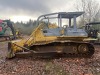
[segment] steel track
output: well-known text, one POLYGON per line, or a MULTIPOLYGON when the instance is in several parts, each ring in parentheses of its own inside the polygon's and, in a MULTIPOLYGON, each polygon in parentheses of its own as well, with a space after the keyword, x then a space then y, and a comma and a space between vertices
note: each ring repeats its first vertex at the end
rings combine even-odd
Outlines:
MULTIPOLYGON (((94 54, 94 48, 92 44, 86 43, 84 44, 87 44, 88 48, 88 52, 84 53, 64 53, 50 52, 44 52, 46 53, 41 52, 43 53, 39 52, 34 53, 32 50, 28 51, 27 50, 24 52, 20 52, 16 53, 16 57, 25 57, 30 56, 36 58, 53 58, 66 57, 87 57, 85 58, 90 57, 94 54)), ((44 47, 44 49, 45 49, 45 48, 44 47)), ((41 49, 40 48, 40 50, 41 50, 41 49)))

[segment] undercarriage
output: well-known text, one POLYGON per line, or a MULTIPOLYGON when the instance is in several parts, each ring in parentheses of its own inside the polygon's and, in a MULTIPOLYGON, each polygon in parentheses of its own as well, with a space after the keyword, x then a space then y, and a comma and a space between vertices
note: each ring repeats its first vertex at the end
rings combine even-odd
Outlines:
POLYGON ((73 57, 91 57, 94 53, 94 49, 93 45, 88 43, 74 42, 53 42, 51 43, 39 45, 35 45, 31 46, 30 47, 27 51, 27 47, 26 49, 24 48, 23 47, 23 51, 19 51, 15 53, 15 56, 20 57, 31 56, 45 58, 52 57, 56 57, 57 55, 57 57, 61 56, 62 58, 62 56, 73 57))

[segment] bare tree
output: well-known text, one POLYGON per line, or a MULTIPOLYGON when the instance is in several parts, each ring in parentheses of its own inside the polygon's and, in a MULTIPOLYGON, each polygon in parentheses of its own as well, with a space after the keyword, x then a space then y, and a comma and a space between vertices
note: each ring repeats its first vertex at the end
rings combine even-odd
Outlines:
POLYGON ((77 0, 76 6, 76 10, 79 11, 84 11, 85 12, 83 16, 81 16, 81 23, 85 24, 89 22, 96 21, 98 20, 98 16, 100 13, 100 8, 99 3, 98 3, 94 0, 77 0))

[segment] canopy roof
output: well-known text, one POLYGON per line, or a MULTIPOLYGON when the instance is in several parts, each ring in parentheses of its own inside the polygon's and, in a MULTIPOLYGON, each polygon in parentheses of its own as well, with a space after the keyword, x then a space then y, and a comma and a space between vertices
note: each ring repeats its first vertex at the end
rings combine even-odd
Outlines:
POLYGON ((45 17, 45 19, 50 18, 61 18, 59 17, 64 18, 74 18, 74 15, 76 17, 80 16, 85 12, 60 12, 56 13, 52 13, 39 16, 38 19, 42 17, 45 17))
POLYGON ((83 14, 85 12, 60 12, 58 13, 58 17, 59 19, 61 15, 62 18, 74 18, 75 15, 77 17, 83 14))

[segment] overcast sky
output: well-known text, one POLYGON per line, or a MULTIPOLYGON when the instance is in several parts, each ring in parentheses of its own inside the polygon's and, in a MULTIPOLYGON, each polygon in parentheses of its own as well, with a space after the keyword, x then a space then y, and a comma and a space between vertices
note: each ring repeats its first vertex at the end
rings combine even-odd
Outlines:
MULTIPOLYGON (((76 0, 0 0, 0 19, 11 19, 11 20, 16 22, 17 21, 22 21, 20 20, 25 21, 27 21, 29 19, 35 19, 39 16, 43 14, 55 12, 59 12, 63 11, 66 12, 71 11, 75 11, 75 5, 74 7, 76 0)), ((98 1, 99 3, 99 0, 98 1)))

